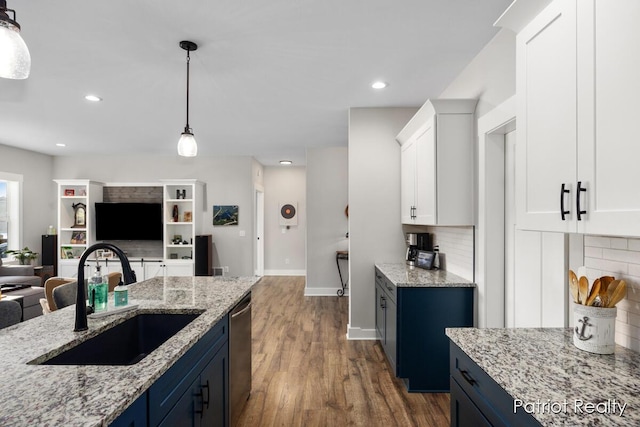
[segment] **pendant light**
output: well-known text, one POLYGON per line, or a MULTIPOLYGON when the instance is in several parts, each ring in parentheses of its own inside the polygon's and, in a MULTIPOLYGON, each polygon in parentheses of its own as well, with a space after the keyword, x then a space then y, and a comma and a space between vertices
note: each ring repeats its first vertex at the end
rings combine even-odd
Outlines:
POLYGON ((31 63, 31 59, 29 51, 24 41, 20 35, 20 25, 17 23, 15 10, 7 9, 6 0, 0 0, 0 77, 11 79, 25 79, 29 76, 31 63), (13 13, 13 19, 10 18, 7 12, 13 13))
POLYGON ((187 81, 186 104, 186 125, 182 133, 178 143, 178 155, 186 157, 193 157, 197 155, 197 144, 194 136, 192 130, 189 125, 189 74, 190 52, 196 50, 198 45, 190 41, 180 41, 180 47, 187 51, 187 81))

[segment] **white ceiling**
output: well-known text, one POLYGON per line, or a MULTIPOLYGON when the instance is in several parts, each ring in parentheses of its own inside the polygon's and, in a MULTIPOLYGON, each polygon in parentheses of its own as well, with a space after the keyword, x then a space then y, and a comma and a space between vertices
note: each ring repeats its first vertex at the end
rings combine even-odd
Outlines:
POLYGON ((180 40, 192 40, 200 46, 191 56, 191 90, 190 123, 199 145, 199 155, 252 155, 267 166, 285 157, 304 164, 305 147, 347 146, 348 107, 421 106, 427 98, 438 96, 498 30, 491 26, 512 0, 180 0, 92 1, 8 0, 8 7, 15 10, 32 57, 31 77, 23 81, 0 79, 0 143, 53 155, 71 155, 93 153, 143 153, 177 156, 176 143, 185 125, 186 53, 178 45, 180 40), (389 88, 377 92, 369 87, 377 78, 389 82, 389 88), (82 97, 90 92, 105 99, 99 103, 90 103, 82 97), (56 147, 55 143, 66 143, 66 148, 56 147))

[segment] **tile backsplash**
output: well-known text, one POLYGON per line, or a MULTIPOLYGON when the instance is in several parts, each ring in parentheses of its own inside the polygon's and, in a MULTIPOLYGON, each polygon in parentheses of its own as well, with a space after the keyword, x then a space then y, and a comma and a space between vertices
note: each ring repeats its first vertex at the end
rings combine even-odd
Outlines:
POLYGON ((616 335, 616 343, 636 351, 640 351, 640 238, 628 238, 597 236, 584 236, 584 264, 587 269, 587 276, 591 279, 605 275, 611 275, 618 279, 624 279, 627 284, 627 297, 617 304, 616 335))
POLYGON ((438 246, 445 259, 445 268, 449 271, 466 279, 471 281, 475 280, 474 273, 474 227, 435 227, 430 226, 426 227, 428 233, 433 233, 433 244, 438 246))

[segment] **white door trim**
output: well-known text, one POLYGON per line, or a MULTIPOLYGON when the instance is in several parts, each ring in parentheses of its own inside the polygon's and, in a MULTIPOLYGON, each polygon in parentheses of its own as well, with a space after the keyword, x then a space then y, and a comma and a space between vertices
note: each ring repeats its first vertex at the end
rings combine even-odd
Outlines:
POLYGON ((260 185, 256 184, 254 185, 255 219, 256 220, 255 227, 255 233, 256 239, 254 243, 255 251, 255 257, 254 274, 257 276, 264 276, 264 188, 260 185))
POLYGON ((514 95, 486 114, 478 119, 478 218, 477 227, 475 276, 477 287, 476 310, 478 327, 505 327, 504 228, 504 134, 514 130, 516 123, 516 100, 514 95))

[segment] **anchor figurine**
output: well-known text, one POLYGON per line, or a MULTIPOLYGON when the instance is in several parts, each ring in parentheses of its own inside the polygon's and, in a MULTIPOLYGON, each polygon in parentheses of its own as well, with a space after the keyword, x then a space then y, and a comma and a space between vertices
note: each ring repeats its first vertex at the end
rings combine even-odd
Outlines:
POLYGON ((589 335, 587 338, 585 335, 585 331, 587 326, 593 326, 592 324, 588 323, 589 319, 587 316, 582 317, 584 318, 579 320, 579 322, 583 324, 582 325, 580 332, 578 326, 575 327, 575 332, 578 337, 579 340, 584 341, 591 339, 593 335, 589 335))

